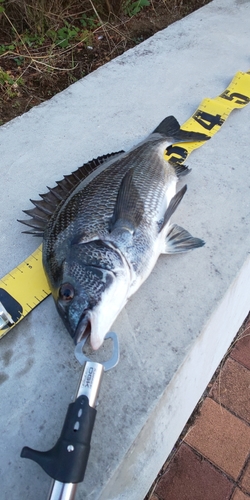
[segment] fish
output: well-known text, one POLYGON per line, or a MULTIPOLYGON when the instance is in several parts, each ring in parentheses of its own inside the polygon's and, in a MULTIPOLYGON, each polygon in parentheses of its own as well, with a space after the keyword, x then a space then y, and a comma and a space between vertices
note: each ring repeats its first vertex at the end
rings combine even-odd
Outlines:
POLYGON ((59 314, 66 328, 76 344, 88 336, 93 350, 99 349, 103 342, 105 336, 130 297, 135 293, 150 274, 161 254, 174 254, 204 246, 204 240, 192 236, 189 232, 176 224, 171 224, 171 218, 187 190, 186 185, 176 192, 176 188, 179 178, 189 173, 190 169, 185 165, 169 162, 164 159, 164 150, 175 141, 202 141, 210 139, 205 134, 182 130, 175 117, 167 116, 146 139, 126 152, 122 151, 101 156, 87 163, 62 179, 54 188, 48 188, 48 192, 40 195, 41 200, 30 200, 35 207, 23 212, 32 218, 18 221, 30 227, 26 232, 43 238, 42 253, 43 266, 59 314))

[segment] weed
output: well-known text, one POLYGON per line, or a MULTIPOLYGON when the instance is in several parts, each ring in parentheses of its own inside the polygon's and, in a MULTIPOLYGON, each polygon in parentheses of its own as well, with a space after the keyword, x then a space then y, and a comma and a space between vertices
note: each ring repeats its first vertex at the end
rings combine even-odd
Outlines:
POLYGON ((61 28, 56 32, 55 33, 56 37, 55 41, 56 45, 57 45, 63 48, 68 47, 73 40, 75 40, 80 30, 79 28, 69 24, 66 20, 65 23, 63 27, 61 28))
POLYGON ((13 44, 7 45, 4 44, 0 45, 0 55, 1 55, 7 52, 12 51, 15 49, 15 44, 13 44))
POLYGON ((153 21, 159 10, 163 28, 211 0, 135 0, 0 0, 0 95, 2 119, 4 114, 4 122, 18 115, 12 110, 16 105, 19 109, 19 113, 24 112, 31 107, 40 103, 110 60, 144 40, 157 29, 158 23, 153 21), (147 8, 149 15, 143 17, 143 24, 133 18, 147 8), (150 29, 139 28, 146 23, 150 24, 150 29))
POLYGON ((6 84, 6 83, 11 85, 14 84, 14 81, 9 74, 1 69, 0 70, 0 85, 2 85, 6 84))
POLYGON ((18 67, 23 65, 24 64, 24 60, 25 60, 23 56, 16 56, 18 57, 14 57, 13 59, 17 65, 18 67))
POLYGON ((19 96, 20 87, 25 84, 21 77, 15 78, 10 72, 4 71, 0 66, 0 89, 4 90, 5 95, 6 94, 7 98, 13 98, 19 96))
POLYGON ((148 0, 139 0, 135 1, 127 0, 124 4, 123 9, 124 13, 131 17, 137 14, 145 7, 150 5, 150 1, 148 0))
POLYGON ((83 27, 88 29, 93 30, 98 27, 101 26, 101 23, 96 16, 89 16, 88 18, 87 14, 82 14, 81 19, 80 17, 80 22, 83 27))

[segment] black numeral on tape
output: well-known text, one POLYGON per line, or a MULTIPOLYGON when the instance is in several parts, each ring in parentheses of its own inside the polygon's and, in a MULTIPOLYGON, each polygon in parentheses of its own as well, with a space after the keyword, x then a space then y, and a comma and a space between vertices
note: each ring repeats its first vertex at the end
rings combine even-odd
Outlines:
POLYGON ((220 96, 220 97, 229 101, 235 101, 236 104, 245 105, 249 103, 250 102, 250 98, 242 94, 234 92, 235 93, 230 93, 230 91, 229 90, 225 90, 220 96))
POLYGON ((209 113, 202 111, 198 109, 194 114, 193 117, 201 126, 207 130, 209 130, 213 129, 213 127, 217 125, 220 126, 226 121, 222 119, 221 115, 217 114, 218 115, 213 115, 209 113))

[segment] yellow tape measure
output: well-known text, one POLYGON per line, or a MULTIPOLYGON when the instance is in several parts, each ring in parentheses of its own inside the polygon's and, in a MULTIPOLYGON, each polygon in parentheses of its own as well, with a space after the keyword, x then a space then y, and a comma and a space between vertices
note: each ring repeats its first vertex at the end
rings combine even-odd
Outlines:
MULTIPOLYGON (((196 132, 202 132, 211 137, 218 131, 233 110, 236 109, 242 108, 250 102, 250 71, 246 72, 248 73, 238 72, 235 76, 232 81, 223 93, 213 99, 205 98, 192 116, 181 127, 181 129, 196 132)), ((180 143, 175 143, 168 147, 164 155, 165 160, 175 163, 183 163, 192 151, 202 146, 205 141, 198 141, 200 142, 180 143)))
MULTIPOLYGON (((42 261, 42 245, 23 262, 0 280, 0 338, 2 337, 28 314, 33 309, 51 293, 43 270, 42 261)), ((218 131, 233 110, 242 108, 250 102, 250 71, 244 73, 239 71, 224 92, 213 99, 204 99, 196 111, 181 127, 182 129, 195 132, 202 132, 211 137, 218 131)), ((175 163, 182 164, 192 151, 202 146, 205 141, 198 141, 200 142, 175 143, 167 148, 164 154, 164 158, 168 161, 175 163)))
POLYGON ((40 245, 36 251, 32 253, 29 257, 9 273, 4 276, 0 281, 0 338, 2 337, 28 314, 33 309, 51 293, 42 265, 42 245, 40 245))

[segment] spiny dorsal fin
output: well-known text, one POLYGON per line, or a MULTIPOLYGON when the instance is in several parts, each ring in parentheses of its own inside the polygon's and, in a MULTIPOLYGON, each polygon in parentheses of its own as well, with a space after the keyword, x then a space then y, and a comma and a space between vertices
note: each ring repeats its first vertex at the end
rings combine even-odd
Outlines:
POLYGON ((119 152, 107 154, 99 157, 85 164, 69 175, 65 175, 62 180, 55 183, 58 185, 53 188, 48 188, 48 192, 44 194, 40 194, 41 200, 30 200, 35 206, 35 208, 28 210, 24 210, 25 214, 29 215, 32 219, 22 220, 17 220, 20 222, 32 228, 28 231, 24 231, 25 233, 32 234, 36 236, 42 236, 49 220, 62 200, 66 200, 70 194, 83 180, 87 178, 89 174, 96 170, 97 167, 114 156, 120 155, 124 151, 119 151, 119 152))

